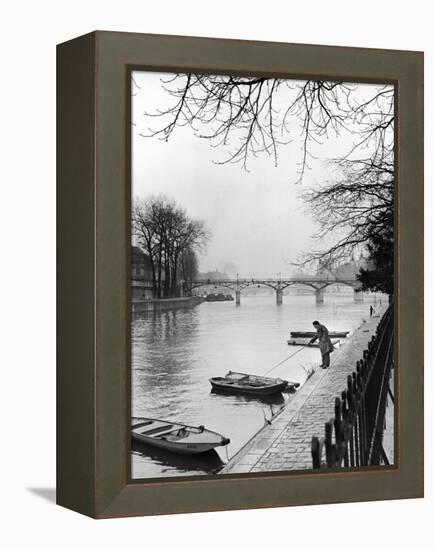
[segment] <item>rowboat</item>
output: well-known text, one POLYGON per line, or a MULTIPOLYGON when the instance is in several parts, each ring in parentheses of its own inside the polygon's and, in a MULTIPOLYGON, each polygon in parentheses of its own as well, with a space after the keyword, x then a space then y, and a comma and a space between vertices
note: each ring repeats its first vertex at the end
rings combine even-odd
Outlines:
MULTIPOLYGON (((149 445, 132 439, 131 444, 131 449, 133 453, 132 461, 137 465, 133 469, 141 471, 142 457, 151 458, 153 463, 158 465, 164 470, 167 468, 182 472, 190 472, 194 471, 204 473, 214 474, 220 471, 224 465, 224 462, 216 449, 212 449, 206 452, 197 454, 186 454, 179 453, 149 445)), ((140 473, 138 476, 134 475, 133 477, 142 477, 140 473)))
POLYGON ((277 393, 287 389, 294 389, 298 387, 298 383, 289 382, 281 379, 229 371, 225 377, 216 377, 210 378, 210 382, 214 390, 228 393, 259 395, 269 395, 277 393))
POLYGON ((192 426, 158 419, 144 418, 139 422, 131 426, 133 440, 150 445, 173 452, 185 454, 194 454, 203 453, 220 446, 224 446, 230 443, 229 439, 215 432, 209 430, 202 426, 192 426))
MULTIPOLYGON (((306 338, 292 338, 286 341, 288 345, 299 346, 308 346, 310 341, 310 339, 306 338)), ((335 345, 340 343, 340 339, 331 339, 332 345, 335 345)), ((319 347, 319 343, 320 342, 316 341, 313 343, 309 345, 312 347, 319 347)))
MULTIPOLYGON (((318 333, 311 331, 313 332, 307 331, 291 331, 289 335, 293 338, 313 338, 318 333)), ((332 337, 339 338, 346 338, 349 333, 349 331, 329 331, 328 335, 332 338, 332 337)))

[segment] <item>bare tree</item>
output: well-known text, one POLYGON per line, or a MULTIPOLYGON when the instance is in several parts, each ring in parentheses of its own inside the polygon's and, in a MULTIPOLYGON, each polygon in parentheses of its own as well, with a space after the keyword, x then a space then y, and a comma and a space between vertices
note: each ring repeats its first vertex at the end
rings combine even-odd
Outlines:
POLYGON ((278 164, 280 146, 288 143, 293 139, 294 131, 301 132, 302 151, 297 178, 297 182, 301 181, 306 169, 309 168, 310 143, 317 143, 331 131, 335 133, 346 130, 356 106, 350 104, 351 95, 356 89, 355 85, 339 82, 315 81, 311 80, 302 82, 285 79, 189 74, 177 74, 162 81, 163 88, 174 102, 168 107, 145 115, 159 119, 158 123, 149 128, 147 134, 139 134, 145 137, 156 137, 167 141, 178 127, 189 126, 197 137, 211 141, 214 147, 222 145, 231 147, 227 158, 216 163, 240 163, 247 169, 249 155, 270 154, 278 164), (285 105, 283 109, 277 106, 282 104, 282 97, 285 105), (294 118, 298 122, 294 129, 294 118))
POLYGON ((182 267, 182 261, 185 253, 194 254, 198 251, 203 251, 205 246, 209 239, 209 233, 204 222, 197 220, 189 220, 186 216, 182 219, 180 219, 177 229, 173 236, 171 261, 172 261, 171 271, 172 275, 172 292, 174 292, 178 282, 179 268, 182 267))
POLYGON ((139 243, 149 256, 151 265, 153 284, 155 296, 159 298, 178 295, 179 272, 184 254, 189 253, 190 255, 203 250, 209 239, 209 232, 203 221, 190 219, 184 209, 165 196, 149 197, 146 201, 137 199, 134 204, 132 216, 132 230, 139 243))
POLYGON ((372 236, 379 233, 388 232, 393 235, 394 185, 394 175, 393 166, 385 163, 381 166, 374 165, 371 159, 347 160, 334 161, 338 168, 337 178, 330 182, 326 182, 317 189, 308 190, 302 195, 311 213, 318 223, 319 229, 315 236, 320 242, 325 239, 334 243, 324 250, 314 251, 306 255, 300 264, 306 264, 318 260, 333 265, 356 254, 361 256, 372 236))
POLYGON ((353 106, 353 114, 358 125, 358 140, 344 157, 330 161, 336 170, 333 180, 324 182, 319 188, 310 190, 303 194, 304 200, 319 225, 319 230, 316 236, 320 242, 325 238, 334 243, 325 249, 313 252, 305 256, 303 263, 319 260, 335 263, 357 254, 361 256, 372 249, 371 244, 382 234, 393 247, 393 229, 395 172, 394 167, 394 91, 390 86, 379 89, 368 100, 353 106))
POLYGON ((181 269, 182 277, 184 281, 192 281, 198 276, 199 272, 199 264, 197 259, 197 255, 193 250, 187 249, 182 253, 181 262, 181 269))
POLYGON ((148 255, 151 267, 152 281, 154 292, 158 298, 158 291, 156 267, 157 263, 156 258, 157 250, 156 246, 157 232, 157 227, 152 209, 151 204, 145 202, 137 199, 134 204, 132 210, 132 232, 136 237, 140 246, 148 255))

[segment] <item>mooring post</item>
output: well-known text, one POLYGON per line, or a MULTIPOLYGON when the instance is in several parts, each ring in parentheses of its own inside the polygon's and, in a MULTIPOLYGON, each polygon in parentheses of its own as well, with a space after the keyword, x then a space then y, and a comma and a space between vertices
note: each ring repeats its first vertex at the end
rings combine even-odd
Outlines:
POLYGON ((237 306, 241 304, 241 299, 240 301, 241 295, 241 290, 237 289, 235 292, 236 297, 235 304, 237 306))
POLYGON ((354 289, 353 292, 354 299, 354 303, 361 303, 364 301, 364 297, 363 292, 358 289, 354 289))
POLYGON ((322 289, 316 289, 315 293, 316 299, 316 304, 319 304, 324 302, 324 290, 322 289))
POLYGON ((276 289, 276 304, 278 305, 282 305, 283 303, 283 290, 281 289, 276 289))

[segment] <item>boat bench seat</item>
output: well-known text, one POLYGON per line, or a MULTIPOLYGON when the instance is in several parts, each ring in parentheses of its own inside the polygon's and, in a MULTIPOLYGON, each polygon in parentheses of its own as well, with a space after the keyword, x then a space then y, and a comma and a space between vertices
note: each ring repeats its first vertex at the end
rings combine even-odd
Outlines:
POLYGON ((145 421, 138 424, 137 425, 136 427, 139 428, 146 427, 144 426, 149 426, 150 424, 154 424, 156 423, 152 420, 148 420, 150 421, 145 421))
POLYGON ((156 434, 156 437, 160 437, 168 435, 172 433, 180 431, 179 430, 179 428, 174 428, 176 429, 170 429, 164 432, 163 432, 156 434))
POLYGON ((162 433, 166 431, 170 431, 173 429, 173 425, 169 425, 165 424, 165 425, 146 430, 140 432, 144 435, 159 435, 159 431, 160 432, 162 433))

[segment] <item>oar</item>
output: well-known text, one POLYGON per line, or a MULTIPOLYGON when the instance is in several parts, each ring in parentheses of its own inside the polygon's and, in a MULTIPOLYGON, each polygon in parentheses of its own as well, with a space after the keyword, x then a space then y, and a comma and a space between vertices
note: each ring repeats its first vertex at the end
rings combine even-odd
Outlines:
POLYGON ((284 359, 267 371, 264 375, 265 376, 282 364, 288 360, 293 357, 298 353, 304 350, 306 348, 302 347, 296 351, 295 352, 284 359))

